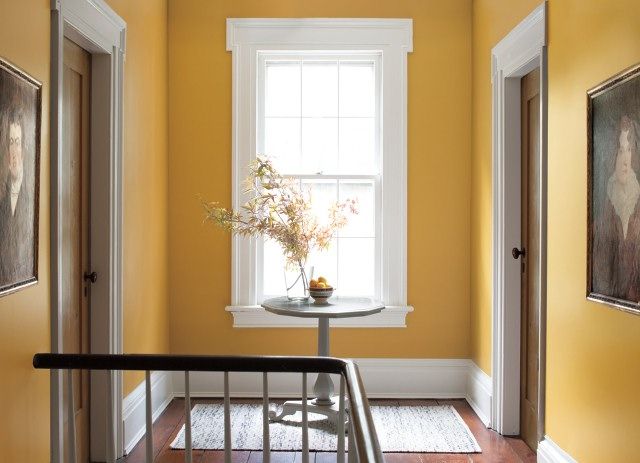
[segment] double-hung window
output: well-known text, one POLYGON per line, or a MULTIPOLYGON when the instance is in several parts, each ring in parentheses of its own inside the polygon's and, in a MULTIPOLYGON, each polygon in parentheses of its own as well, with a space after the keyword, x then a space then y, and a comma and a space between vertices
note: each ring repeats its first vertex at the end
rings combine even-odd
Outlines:
MULTIPOLYGON (((347 321, 348 326, 405 326, 405 314, 412 310, 406 303, 406 56, 411 47, 411 20, 228 20, 227 46, 233 53, 233 205, 236 209, 249 198, 243 197, 242 182, 248 163, 260 154, 271 158, 280 173, 295 180, 310 195, 313 210, 321 221, 332 203, 349 199, 357 199, 359 214, 350 217, 347 226, 335 233, 328 251, 314 251, 307 262, 314 267, 315 275, 324 275, 338 290, 340 296, 372 297, 383 300, 388 308, 382 314, 347 321)), ((284 294, 284 266, 282 251, 274 242, 262 238, 250 239, 233 237, 231 312, 234 316, 234 326, 300 326, 300 321, 265 313, 259 306, 263 299, 284 294)))
MULTIPOLYGON (((272 158, 279 171, 286 176, 294 179, 310 195, 313 211, 320 221, 327 216, 329 207, 337 201, 357 200, 359 213, 350 217, 347 226, 336 233, 329 249, 321 252, 314 251, 307 263, 314 266, 315 276, 324 275, 344 296, 381 297, 381 232, 380 101, 380 53, 335 53, 297 52, 293 53, 260 53, 258 58, 257 101, 257 152, 272 158)), ((284 260, 279 246, 270 240, 259 240, 257 244, 258 260, 258 299, 282 295, 284 260)))

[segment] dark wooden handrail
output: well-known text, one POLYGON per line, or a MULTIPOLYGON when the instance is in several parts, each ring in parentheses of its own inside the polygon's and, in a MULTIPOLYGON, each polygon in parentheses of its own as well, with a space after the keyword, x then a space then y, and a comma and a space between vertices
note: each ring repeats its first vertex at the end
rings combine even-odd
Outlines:
POLYGON ((331 357, 277 356, 215 356, 193 355, 133 354, 61 354, 39 353, 33 357, 33 366, 38 369, 68 369, 113 370, 193 371, 270 372, 292 373, 296 372, 342 374, 348 361, 331 357))
POLYGON ((329 357, 273 356, 205 356, 183 355, 133 354, 63 354, 39 353, 34 355, 33 366, 37 369, 62 369, 144 371, 178 371, 300 373, 325 373, 342 375, 345 379, 349 397, 349 414, 353 424, 358 456, 361 462, 383 463, 384 459, 381 452, 367 398, 357 365, 352 361, 329 357))

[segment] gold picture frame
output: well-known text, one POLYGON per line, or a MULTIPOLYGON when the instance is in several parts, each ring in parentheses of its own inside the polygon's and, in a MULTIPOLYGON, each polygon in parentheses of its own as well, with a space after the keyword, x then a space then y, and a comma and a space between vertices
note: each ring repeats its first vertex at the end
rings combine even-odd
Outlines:
POLYGON ((42 84, 22 70, 0 57, 0 297, 38 283, 39 218, 39 196, 42 95, 42 84))
POLYGON ((587 161, 588 167, 587 206, 587 298, 635 314, 640 314, 640 184, 637 177, 640 172, 640 64, 625 70, 587 91, 587 161))

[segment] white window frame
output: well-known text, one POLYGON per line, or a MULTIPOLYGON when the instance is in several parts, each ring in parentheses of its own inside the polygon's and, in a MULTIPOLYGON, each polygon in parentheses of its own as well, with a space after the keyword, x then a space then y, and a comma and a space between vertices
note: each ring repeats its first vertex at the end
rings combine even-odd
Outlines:
MULTIPOLYGON (((315 50, 331 53, 342 52, 367 52, 380 54, 382 95, 381 108, 382 173, 380 180, 382 218, 379 230, 382 237, 380 265, 381 297, 387 307, 382 313, 364 317, 331 320, 332 326, 358 327, 406 327, 406 314, 414 309, 407 304, 407 54, 412 51, 412 19, 240 19, 228 18, 227 23, 227 51, 232 52, 232 208, 238 208, 249 199, 243 193, 243 181, 247 174, 247 167, 257 154, 257 70, 260 54, 267 52, 280 53, 315 50)), ((234 327, 316 327, 316 322, 312 319, 278 316, 267 312, 259 306, 258 289, 262 279, 258 273, 259 265, 258 239, 234 237, 232 239, 231 305, 226 308, 234 316, 234 327)))

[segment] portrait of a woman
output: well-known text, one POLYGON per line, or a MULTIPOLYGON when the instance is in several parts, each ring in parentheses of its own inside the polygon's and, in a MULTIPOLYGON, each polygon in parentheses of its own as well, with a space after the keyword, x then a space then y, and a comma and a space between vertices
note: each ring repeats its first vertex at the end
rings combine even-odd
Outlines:
POLYGON ((637 176, 640 171, 638 123, 625 114, 620 119, 617 126, 617 148, 610 155, 610 172, 603 193, 602 209, 594 226, 593 290, 598 293, 609 295, 615 298, 630 301, 640 301, 640 183, 637 176))

